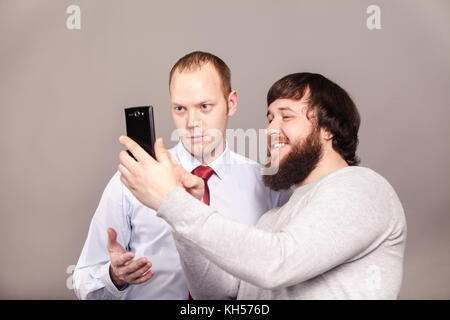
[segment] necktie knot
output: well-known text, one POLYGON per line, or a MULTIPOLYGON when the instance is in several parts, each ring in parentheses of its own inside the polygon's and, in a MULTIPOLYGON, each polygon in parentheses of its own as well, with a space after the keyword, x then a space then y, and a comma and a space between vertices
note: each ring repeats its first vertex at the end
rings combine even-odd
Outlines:
POLYGON ((214 171, 211 167, 207 166, 204 166, 200 165, 193 170, 192 173, 193 174, 201 178, 206 182, 207 182, 214 172, 214 171))

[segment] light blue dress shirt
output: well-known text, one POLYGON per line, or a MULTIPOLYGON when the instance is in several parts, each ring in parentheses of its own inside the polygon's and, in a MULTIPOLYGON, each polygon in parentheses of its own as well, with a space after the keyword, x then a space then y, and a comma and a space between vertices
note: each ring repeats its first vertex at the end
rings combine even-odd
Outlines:
MULTIPOLYGON (((120 181, 120 172, 116 172, 109 182, 104 191, 97 209, 92 219, 86 241, 73 275, 74 289, 78 299, 188 299, 188 290, 170 227, 164 220, 156 216, 156 212, 140 203, 120 181), (107 230, 110 226, 117 231, 117 241, 128 251, 132 251, 137 259, 145 257, 152 262, 153 277, 143 284, 129 285, 122 291, 118 290, 112 282, 109 272, 110 260, 107 248, 107 230)), ((263 213, 273 208, 283 205, 290 197, 291 191, 276 192, 264 186, 261 177, 261 165, 229 150, 227 145, 224 152, 209 165, 215 172, 208 181, 210 193, 210 206, 226 216, 247 224, 255 224, 263 213)), ((189 172, 201 164, 179 142, 175 147, 169 150, 173 157, 189 172)))

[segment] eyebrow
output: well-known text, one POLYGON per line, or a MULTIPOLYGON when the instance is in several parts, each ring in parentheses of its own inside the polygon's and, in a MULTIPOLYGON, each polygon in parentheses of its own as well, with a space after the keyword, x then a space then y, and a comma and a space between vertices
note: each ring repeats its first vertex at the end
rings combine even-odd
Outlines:
POLYGON ((208 104, 213 104, 214 102, 213 100, 209 99, 202 101, 199 103, 198 103, 199 105, 208 104))
MULTIPOLYGON (((206 99, 208 100, 203 100, 197 103, 194 104, 196 105, 208 104, 212 104, 215 102, 211 99, 206 99)), ((179 106, 185 106, 185 104, 175 102, 175 101, 170 102, 174 105, 179 106)))
MULTIPOLYGON (((288 107, 281 107, 276 110, 281 111, 286 111, 297 112, 292 109, 293 108, 288 107)), ((268 110, 266 116, 267 117, 271 114, 273 114, 269 111, 271 110, 268 110)))
POLYGON ((292 108, 288 107, 281 107, 277 110, 282 111, 286 111, 284 110, 295 112, 292 108))

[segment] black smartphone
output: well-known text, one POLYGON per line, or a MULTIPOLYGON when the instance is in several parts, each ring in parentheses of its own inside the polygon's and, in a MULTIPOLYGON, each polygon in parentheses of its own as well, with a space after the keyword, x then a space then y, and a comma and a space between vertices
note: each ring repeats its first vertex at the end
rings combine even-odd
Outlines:
MULTIPOLYGON (((154 151, 155 135, 153 108, 152 106, 143 106, 137 107, 125 108, 126 128, 127 132, 127 136, 134 140, 136 142, 149 154, 156 159, 154 151)), ((128 152, 136 161, 136 159, 129 150, 128 152)))

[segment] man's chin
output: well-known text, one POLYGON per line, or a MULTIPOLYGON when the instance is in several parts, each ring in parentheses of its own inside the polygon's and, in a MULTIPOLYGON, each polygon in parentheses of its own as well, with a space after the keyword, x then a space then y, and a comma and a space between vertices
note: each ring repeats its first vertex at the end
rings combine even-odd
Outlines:
POLYGON ((183 139, 182 142, 186 150, 194 156, 194 157, 199 158, 208 158, 214 155, 215 151, 217 147, 217 143, 214 143, 214 141, 198 141, 194 142, 190 139, 183 139))
POLYGON ((287 146, 281 146, 283 147, 271 151, 271 156, 270 154, 271 159, 271 163, 276 163, 281 164, 286 157, 287 157, 290 152, 290 146, 286 145, 287 146))
POLYGON ((192 142, 191 139, 187 138, 182 140, 183 145, 188 152, 197 157, 197 156, 201 156, 203 153, 204 147, 203 142, 192 142))

